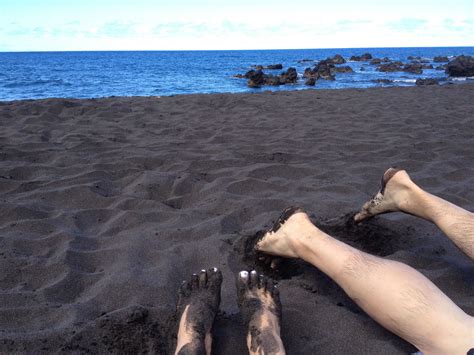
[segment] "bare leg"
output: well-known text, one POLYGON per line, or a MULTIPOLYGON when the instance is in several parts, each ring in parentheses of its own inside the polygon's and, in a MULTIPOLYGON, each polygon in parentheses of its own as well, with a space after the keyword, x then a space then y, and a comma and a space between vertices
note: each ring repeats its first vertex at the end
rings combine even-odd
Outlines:
POLYGON ((258 251, 277 256, 300 258, 310 263, 325 273, 341 286, 350 297, 369 315, 383 326, 411 343, 425 354, 466 354, 468 350, 474 346, 474 319, 465 313, 458 307, 430 281, 420 273, 405 264, 369 255, 339 241, 326 234, 313 225, 306 214, 300 210, 295 210, 293 214, 289 213, 270 231, 265 234, 255 247, 258 251))
POLYGON ((244 324, 247 328, 247 344, 250 354, 272 354, 285 355, 285 350, 280 335, 281 304, 279 298, 279 293, 272 280, 262 275, 257 275, 256 271, 249 272, 241 271, 237 278, 237 284, 238 302, 244 324))
POLYGON ((471 258, 474 259, 474 214, 423 190, 415 184, 404 170, 399 170, 391 168, 386 171, 382 179, 382 188, 371 200, 365 203, 359 213, 356 214, 354 218, 357 223, 378 214, 399 211, 411 214, 432 222, 438 226, 455 244, 458 248, 471 258))
POLYGON ((179 297, 177 307, 177 311, 179 318, 179 327, 177 337, 177 344, 175 354, 180 355, 198 355, 210 354, 212 343, 211 330, 220 302, 220 295, 222 279, 221 272, 215 268, 207 270, 202 270, 199 275, 193 274, 191 281, 183 283, 179 291, 179 297))

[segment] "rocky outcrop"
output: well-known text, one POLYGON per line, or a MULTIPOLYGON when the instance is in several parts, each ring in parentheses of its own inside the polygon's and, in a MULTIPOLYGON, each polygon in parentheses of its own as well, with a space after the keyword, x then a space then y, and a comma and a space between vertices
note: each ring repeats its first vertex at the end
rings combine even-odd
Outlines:
POLYGON ((283 69, 283 65, 281 64, 273 64, 265 66, 263 65, 259 65, 253 66, 255 69, 260 70, 267 69, 272 70, 283 69))
POLYGON ((303 76, 307 78, 313 78, 316 80, 320 78, 327 80, 335 80, 334 74, 335 72, 335 66, 327 60, 321 60, 313 69, 309 68, 306 68, 303 76))
POLYGON ((418 63, 411 63, 409 64, 405 64, 402 69, 402 71, 409 73, 416 74, 423 74, 422 65, 418 63))
POLYGON ((333 64, 342 64, 346 63, 346 60, 339 54, 337 54, 331 58, 327 58, 326 61, 333 64))
POLYGON ((349 66, 338 66, 340 67, 335 67, 331 69, 331 72, 342 73, 352 73, 353 71, 353 69, 349 66))
POLYGON ((416 84, 417 86, 428 85, 438 85, 440 80, 432 78, 428 78, 424 79, 420 78, 416 80, 416 84))
POLYGON ((316 79, 314 78, 309 78, 305 81, 305 85, 310 86, 315 86, 316 82, 316 79))
POLYGON ((378 65, 382 63, 382 59, 378 58, 375 58, 371 60, 369 64, 374 65, 378 65))
POLYGON ((447 64, 442 64, 444 65, 440 65, 436 67, 435 66, 435 70, 445 71, 445 70, 447 66, 447 64))
POLYGON ((292 84, 297 82, 297 72, 295 68, 291 67, 289 68, 288 68, 286 72, 285 72, 280 75, 281 81, 282 81, 286 84, 292 84))
POLYGON ((365 53, 360 56, 351 56, 350 59, 352 61, 368 61, 372 59, 372 55, 369 53, 365 53))
POLYGON ((247 85, 252 88, 258 88, 265 84, 265 77, 263 71, 259 70, 253 70, 246 73, 249 74, 247 85))
POLYGON ((401 65, 396 62, 392 62, 392 63, 381 64, 381 65, 377 67, 377 71, 384 72, 393 72, 402 71, 402 69, 401 65))
POLYGON ((456 77, 469 77, 474 76, 474 57, 470 56, 461 55, 456 58, 448 63, 445 71, 449 76, 456 77))
POLYGON ((433 62, 438 63, 445 62, 449 62, 449 60, 447 56, 435 56, 433 60, 433 62))

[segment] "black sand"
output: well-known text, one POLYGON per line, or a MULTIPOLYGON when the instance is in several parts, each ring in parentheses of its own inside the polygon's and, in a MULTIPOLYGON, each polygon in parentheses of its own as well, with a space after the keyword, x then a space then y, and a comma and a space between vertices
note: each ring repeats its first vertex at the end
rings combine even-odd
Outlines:
MULTIPOLYGON (((194 271, 215 266, 223 271, 221 312, 216 318, 214 347, 217 354, 241 354, 247 351, 236 300, 235 277, 238 271, 254 267, 254 259, 243 255, 246 237, 270 226, 286 206, 300 205, 313 214, 314 221, 333 235, 371 253, 407 263, 426 275, 464 310, 474 315, 474 263, 462 254, 434 226, 413 217, 397 214, 382 216, 356 227, 349 218, 378 188, 381 175, 390 165, 405 168, 416 182, 429 191, 467 209, 474 210, 474 85, 448 85, 440 87, 425 87, 242 94, 195 95, 157 98, 111 98, 96 100, 57 99, 0 103, 0 352, 48 353, 53 352, 166 352, 169 332, 168 319, 173 314, 179 285, 194 271)), ((315 269, 301 263, 292 263, 279 280, 283 308, 282 331, 288 354, 362 354, 369 353, 400 354, 416 350, 412 346, 383 329, 356 307, 333 282, 315 269)))

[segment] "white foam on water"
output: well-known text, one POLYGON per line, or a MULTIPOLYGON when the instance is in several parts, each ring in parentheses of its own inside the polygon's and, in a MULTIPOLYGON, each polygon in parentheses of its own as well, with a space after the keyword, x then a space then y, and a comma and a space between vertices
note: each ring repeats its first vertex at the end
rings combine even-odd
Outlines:
POLYGON ((393 79, 393 82, 399 82, 412 83, 416 83, 416 79, 393 79))

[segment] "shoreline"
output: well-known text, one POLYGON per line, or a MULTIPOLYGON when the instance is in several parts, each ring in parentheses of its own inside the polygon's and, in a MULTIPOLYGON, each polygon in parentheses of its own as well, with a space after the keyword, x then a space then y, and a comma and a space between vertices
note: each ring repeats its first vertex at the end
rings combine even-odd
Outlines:
MULTIPOLYGON (((346 229, 347 218, 378 189, 381 175, 390 165, 405 168, 420 187, 468 210, 474 211, 472 128, 474 124, 474 84, 457 85, 334 89, 225 94, 190 94, 156 97, 115 97, 88 99, 47 99, 0 102, 0 190, 3 199, 0 209, 0 352, 154 352, 166 355, 171 330, 168 320, 173 315, 179 283, 201 268, 220 267, 224 276, 221 307, 215 325, 213 351, 224 354, 246 353, 245 336, 236 302, 235 277, 238 271, 256 266, 244 256, 245 238, 269 227, 285 207, 301 204, 318 226, 335 233, 338 238, 366 252, 408 264, 423 273, 462 309, 473 315, 474 265, 438 230, 430 223, 399 213, 380 216, 354 230, 346 229)), ((280 275, 279 286, 283 308, 282 337, 288 353, 365 353, 402 354, 416 351, 412 346, 379 326, 360 310, 337 285, 319 271, 301 262, 287 274, 280 275)))
POLYGON ((253 92, 228 92, 192 93, 164 95, 136 96, 116 96, 90 97, 86 98, 66 97, 53 97, 33 99, 4 100, 0 100, 0 105, 6 105, 15 103, 57 100, 91 101, 118 99, 154 99, 178 97, 213 96, 211 95, 236 95, 275 94, 280 94, 306 92, 333 92, 368 91, 377 90, 406 89, 422 87, 439 87, 463 85, 470 86, 474 86, 474 78, 465 80, 466 78, 460 80, 455 78, 452 82, 446 83, 442 83, 438 85, 425 85, 417 86, 413 85, 409 86, 396 85, 390 86, 350 88, 316 88, 306 87, 301 89, 291 90, 280 90, 276 91, 272 90, 268 87, 253 89, 253 92))

